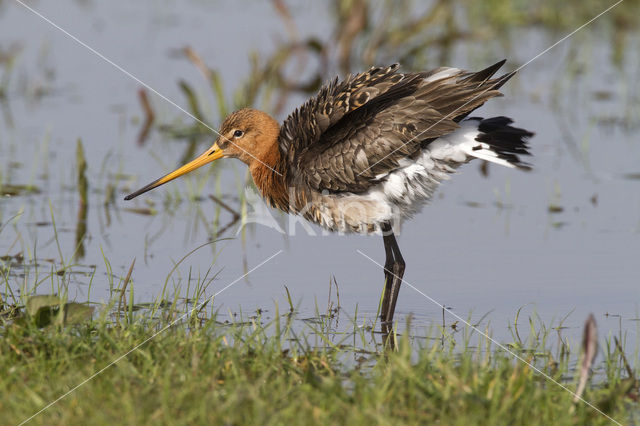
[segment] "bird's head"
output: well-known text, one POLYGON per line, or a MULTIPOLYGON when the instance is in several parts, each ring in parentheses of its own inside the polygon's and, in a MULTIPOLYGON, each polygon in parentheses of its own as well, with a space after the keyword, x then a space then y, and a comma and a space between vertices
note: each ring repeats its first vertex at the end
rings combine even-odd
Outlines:
POLYGON ((214 144, 202 154, 190 162, 125 197, 125 200, 130 200, 163 184, 175 179, 204 165, 224 157, 237 158, 251 166, 256 163, 265 163, 277 147, 277 142, 279 131, 279 123, 266 113, 253 109, 246 108, 234 112, 225 119, 220 129, 219 136, 214 144))

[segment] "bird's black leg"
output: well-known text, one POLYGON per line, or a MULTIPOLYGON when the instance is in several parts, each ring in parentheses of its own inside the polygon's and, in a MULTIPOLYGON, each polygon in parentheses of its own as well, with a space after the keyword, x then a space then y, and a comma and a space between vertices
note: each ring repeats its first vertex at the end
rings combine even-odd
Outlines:
POLYGON ((389 297, 391 293, 391 289, 393 280, 393 268, 394 258, 392 246, 388 237, 389 235, 393 235, 391 227, 388 223, 382 225, 381 229, 383 233, 383 239, 386 257, 384 267, 385 285, 381 309, 380 316, 383 321, 386 321, 386 315, 388 311, 389 303, 389 297))
POLYGON ((384 269, 385 277, 385 289, 382 303, 381 316, 382 321, 388 323, 392 322, 401 283, 405 268, 405 263, 402 256, 390 223, 387 222, 382 224, 381 228, 383 235, 383 239, 385 248, 386 258, 384 269))

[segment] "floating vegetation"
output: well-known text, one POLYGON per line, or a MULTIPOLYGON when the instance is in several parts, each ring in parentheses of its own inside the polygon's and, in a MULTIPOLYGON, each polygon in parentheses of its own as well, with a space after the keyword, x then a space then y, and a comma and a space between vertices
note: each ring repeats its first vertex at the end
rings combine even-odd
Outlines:
POLYGON ((28 318, 38 327, 44 327, 50 325, 66 326, 85 322, 91 319, 94 308, 86 304, 71 302, 65 302, 65 300, 55 295, 36 295, 28 297, 26 305, 25 312, 28 318))
POLYGON ((140 207, 142 208, 125 208, 121 210, 136 214, 147 216, 152 216, 157 214, 159 212, 155 209, 151 208, 140 207))
POLYGON ((0 196, 10 197, 36 194, 40 193, 40 189, 36 186, 32 185, 6 184, 0 184, 0 196))

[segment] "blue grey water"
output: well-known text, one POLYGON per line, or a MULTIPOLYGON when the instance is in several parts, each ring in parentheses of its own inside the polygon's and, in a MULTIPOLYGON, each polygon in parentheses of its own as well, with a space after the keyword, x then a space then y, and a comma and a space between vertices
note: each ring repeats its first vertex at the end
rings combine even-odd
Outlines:
MULTIPOLYGON (((442 312, 435 300, 464 318, 483 319, 500 341, 511 340, 507 327, 521 307, 521 318, 537 315, 543 323, 557 325, 567 314, 565 335, 577 340, 586 315, 595 313, 601 336, 621 331, 629 333, 629 346, 637 345, 640 292, 640 180, 628 178, 640 172, 640 144, 637 136, 640 120, 638 36, 633 37, 620 67, 611 63, 612 50, 602 27, 594 24, 529 64, 503 89, 506 96, 487 103, 477 115, 509 115, 517 125, 536 132, 532 145, 534 171, 527 173, 491 166, 488 178, 481 175, 478 162, 470 163, 440 189, 430 206, 401 229, 399 240, 407 265, 405 280, 434 300, 429 300, 407 285, 401 291, 395 317, 401 322, 411 314, 415 325, 440 324, 442 312), (549 212, 550 205, 563 207, 561 212, 549 212)), ((136 302, 156 299, 174 263, 209 239, 216 206, 206 195, 219 192, 233 208, 241 208, 238 196, 246 185, 246 167, 235 160, 224 160, 214 169, 202 170, 127 203, 122 196, 175 168, 185 145, 154 130, 143 147, 136 143, 143 116, 136 93, 141 85, 14 1, 0 4, 0 47, 19 46, 0 120, 0 178, 3 183, 35 184, 42 192, 0 199, 0 223, 8 223, 0 233, 0 256, 21 252, 40 261, 40 279, 60 266, 60 254, 50 225, 53 211, 63 255, 68 262, 75 248, 74 235, 78 205, 75 162, 76 139, 81 138, 87 155, 90 187, 88 233, 82 265, 96 265, 90 296, 87 276, 72 276, 69 297, 81 300, 106 301, 109 297, 107 258, 115 275, 124 276, 133 258, 137 259, 133 276, 136 302), (170 202, 171 196, 202 191, 202 202, 170 202), (103 207, 107 184, 117 182, 115 206, 103 207), (149 217, 125 209, 153 207, 158 213, 149 217)), ((210 89, 195 66, 174 52, 188 44, 221 74, 229 98, 250 70, 250 52, 266 56, 287 35, 269 2, 209 2, 195 1, 82 2, 66 1, 28 3, 40 13, 184 108, 188 106, 176 83, 182 79, 193 84, 212 124, 221 122, 210 89)), ((331 277, 338 281, 342 311, 370 323, 376 314, 383 278, 380 268, 358 251, 383 264, 384 253, 380 236, 330 236, 271 210, 271 217, 285 232, 259 222, 233 228, 224 236, 232 238, 201 248, 182 262, 168 282, 186 288, 186 278, 217 274, 206 295, 212 295, 282 249, 278 255, 215 297, 215 306, 222 312, 251 312, 287 306, 286 284, 304 317, 326 307, 331 277)), ((513 30, 508 51, 503 42, 465 42, 456 47, 447 65, 476 69, 506 57, 512 70, 564 36, 539 29, 513 30)), ((327 9, 318 2, 291 10, 303 36, 316 35, 324 40, 332 27, 327 9)), ((161 98, 150 95, 158 122, 190 122, 190 118, 161 98)), ((33 268, 12 275, 12 284, 32 286, 36 280, 33 268)), ((47 294, 55 289, 55 280, 45 280, 36 291, 47 294)), ((305 99, 299 94, 287 100, 291 110, 305 99)), ((231 219, 223 210, 220 222, 231 219)), ((447 315, 447 324, 457 320, 447 315)))

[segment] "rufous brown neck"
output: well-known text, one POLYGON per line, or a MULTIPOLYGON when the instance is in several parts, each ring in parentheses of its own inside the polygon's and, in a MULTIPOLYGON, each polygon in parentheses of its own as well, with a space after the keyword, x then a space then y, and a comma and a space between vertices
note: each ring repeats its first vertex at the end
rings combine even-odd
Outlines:
POLYGON ((256 156, 250 164, 249 169, 255 184, 264 199, 272 206, 280 209, 286 212, 289 210, 289 201, 286 175, 287 171, 284 160, 281 155, 276 139, 272 149, 263 152, 256 156))

